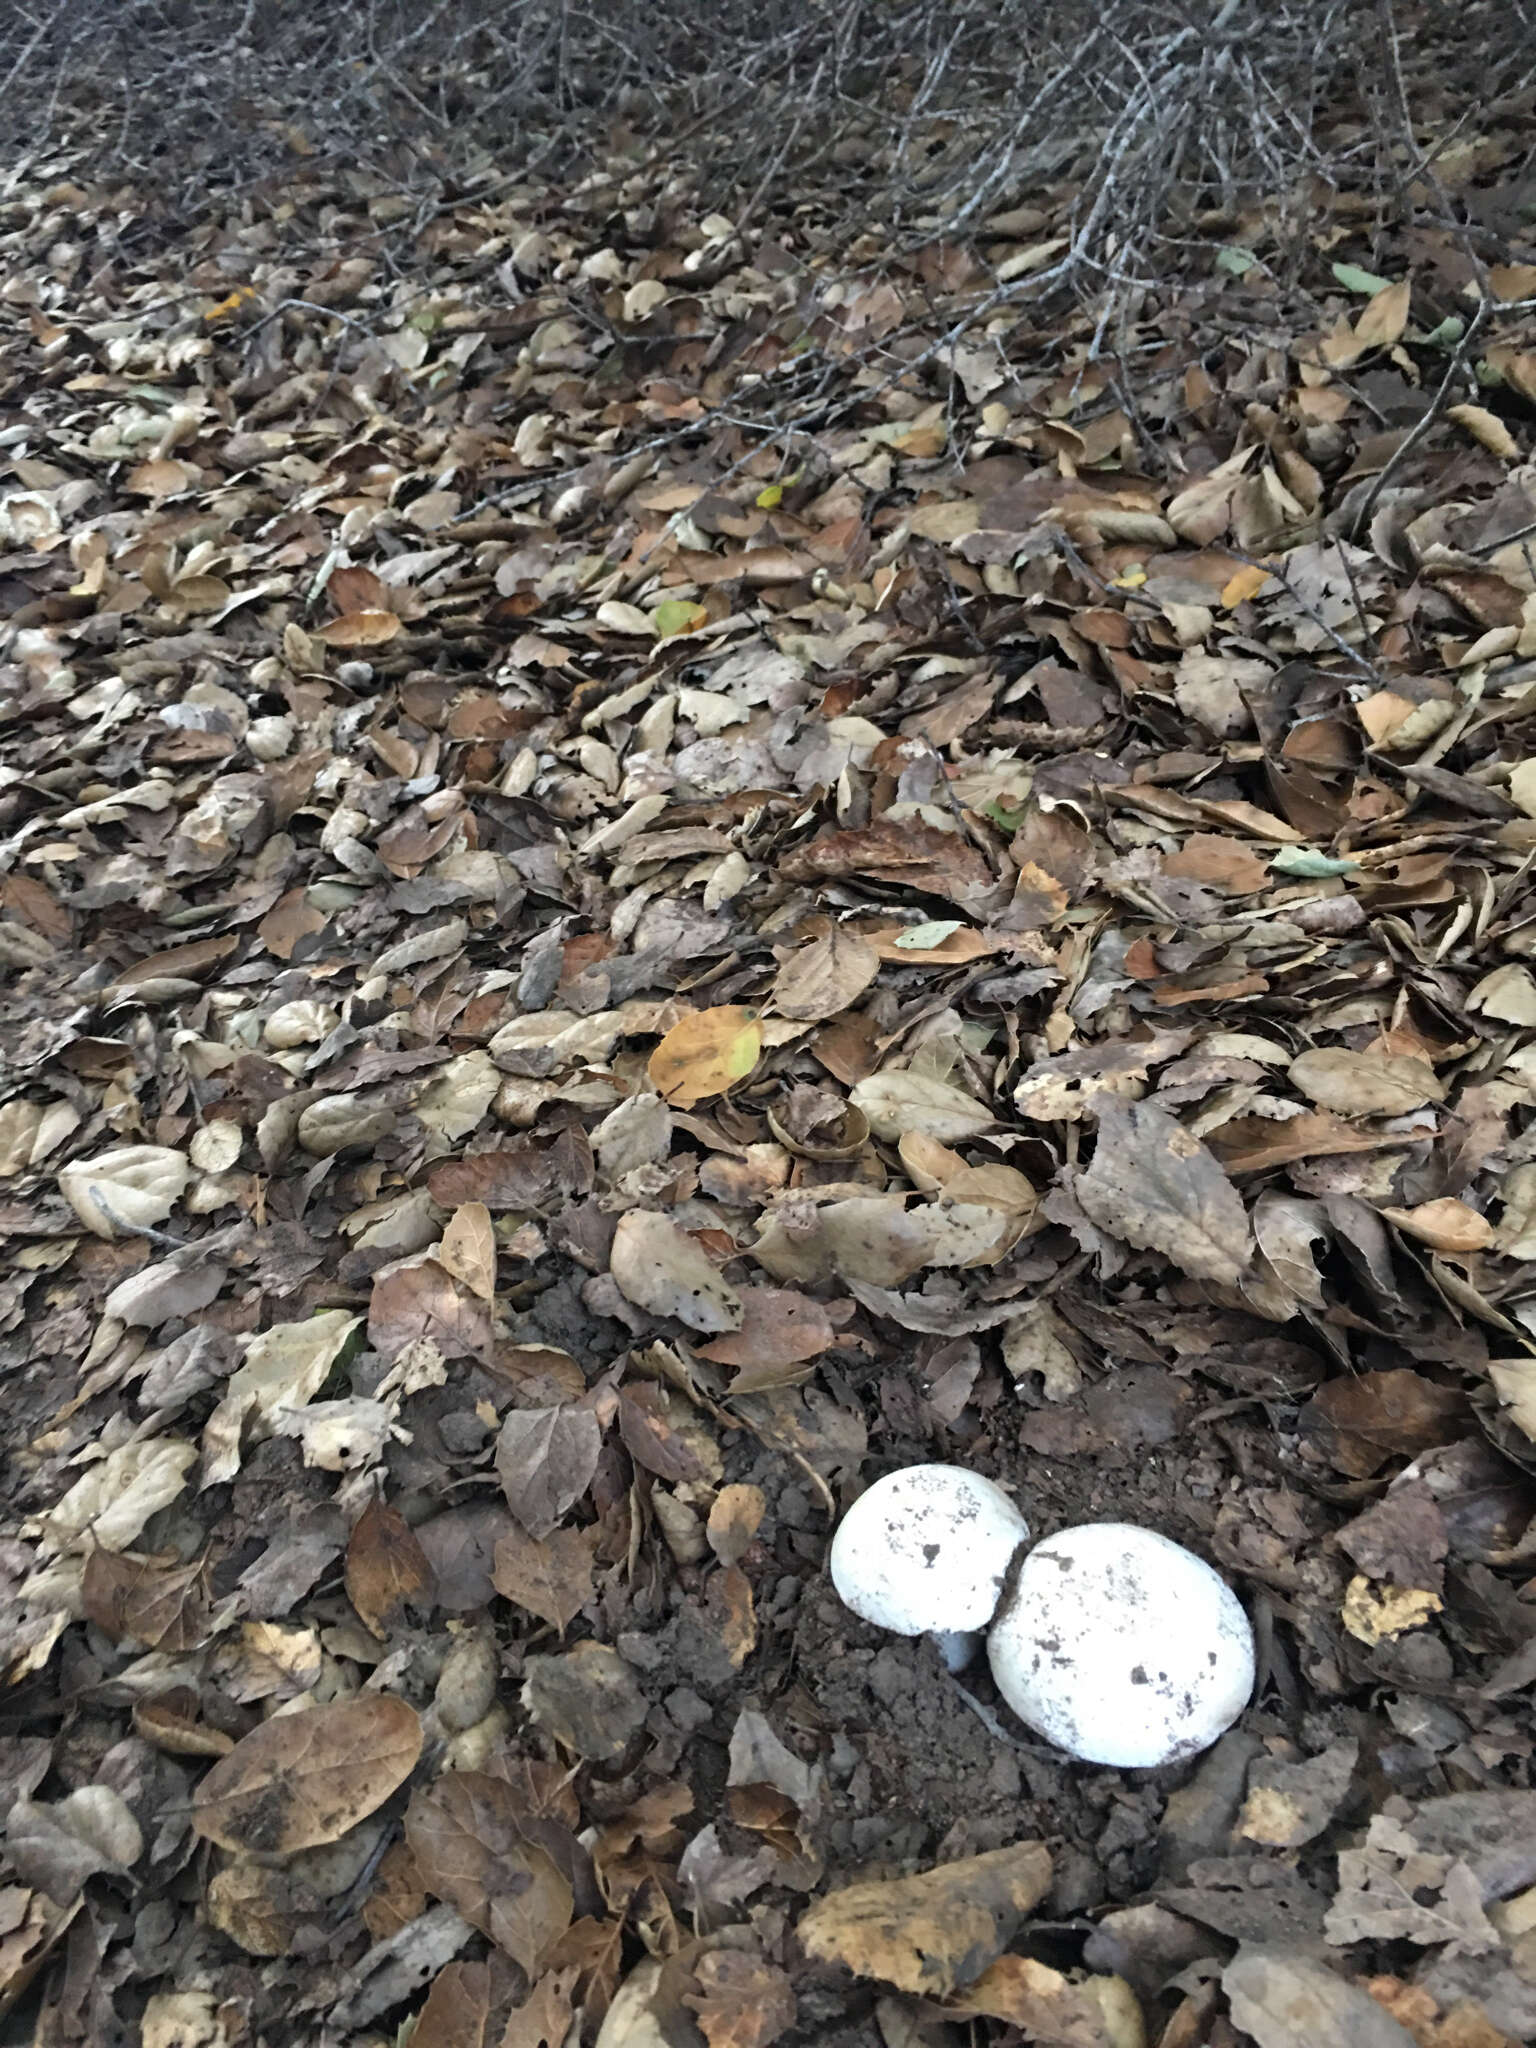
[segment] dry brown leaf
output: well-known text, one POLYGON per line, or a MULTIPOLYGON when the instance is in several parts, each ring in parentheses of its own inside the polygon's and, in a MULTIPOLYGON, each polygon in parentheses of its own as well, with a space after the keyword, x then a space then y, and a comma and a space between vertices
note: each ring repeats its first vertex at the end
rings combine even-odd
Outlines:
POLYGON ((796 1930, 801 1944, 816 1961, 841 1964, 857 1975, 880 1979, 910 1992, 939 1998, 976 1979, 999 1954, 1050 1886, 1052 1866, 1048 1849, 1040 1842, 1027 1842, 946 1864, 912 1877, 857 1884, 829 1892, 803 1915, 796 1930))
POLYGON ((164 1567, 143 1558, 127 1556, 96 1547, 87 1558, 80 1594, 87 1614, 115 1641, 128 1637, 152 1649, 174 1654, 198 1647, 207 1639, 210 1610, 205 1558, 179 1567, 164 1567))
POLYGON ((381 646, 394 639, 403 629, 402 621, 396 613, 386 610, 361 610, 344 614, 318 629, 313 636, 331 647, 348 649, 381 646))
POLYGON ((1375 293, 1354 323, 1354 340, 1360 348, 1389 347, 1400 340, 1406 328, 1411 300, 1411 279, 1405 278, 1375 293))
POLYGON ((737 1290, 724 1281, 695 1238, 681 1230, 666 1217, 650 1210, 630 1210, 620 1217, 610 1256, 613 1281, 626 1298, 655 1315, 675 1317, 693 1330, 711 1334, 740 1328, 744 1306, 737 1290))
POLYGON ((1493 1240, 1494 1230, 1488 1219, 1457 1198, 1443 1197, 1418 1205, 1411 1209, 1383 1208, 1380 1213, 1407 1234, 1441 1252, 1470 1253, 1484 1248, 1493 1240))
POLYGON ((1302 1053, 1290 1064, 1289 1077, 1310 1100, 1327 1110, 1350 1118, 1373 1115, 1400 1116, 1428 1103, 1443 1100, 1446 1090, 1426 1060, 1411 1055, 1353 1051, 1343 1048, 1319 1048, 1302 1053))
POLYGON ((505 1417, 497 1444, 496 1468, 510 1509, 528 1535, 539 1541, 550 1534, 591 1482, 602 1446, 602 1427, 590 1409, 570 1403, 548 1408, 514 1410, 505 1417))
POLYGON ((710 2048, 767 2048, 797 2020, 797 2002, 789 1975, 757 1954, 739 1949, 721 1948, 701 1955, 692 1968, 698 1991, 685 1993, 682 2002, 693 2010, 710 2048))
POLYGON ((832 1345, 836 1334, 824 1304, 790 1289, 751 1287, 740 1290, 742 1321, 740 1327, 698 1347, 699 1354, 721 1364, 758 1370, 797 1365, 818 1355, 832 1345))
POLYGON ((196 1832, 234 1852, 285 1854, 335 1840, 377 1808, 405 1781, 415 1766, 422 1744, 421 1724, 413 1708, 396 1696, 370 1694, 277 1717, 256 1727, 201 1781, 192 1808, 196 1832))
POLYGON ((754 1539, 766 1511, 766 1499, 761 1489, 752 1484, 730 1484, 720 1489, 710 1510, 706 1530, 708 1541, 717 1558, 726 1565, 739 1563, 754 1539))
POLYGON ((514 1786, 504 1778, 471 1771, 451 1771, 413 1795, 405 1817, 405 1835, 425 1887, 448 1903, 531 1975, 536 1974, 572 1920, 573 1887, 544 1845, 548 1827, 525 1809, 514 1786))
POLYGON ((361 1620, 374 1635, 384 1639, 410 1604, 429 1605, 434 1583, 434 1574, 416 1535, 397 1510, 376 1499, 369 1504, 351 1531, 345 1558, 346 1592, 361 1620))
POLYGON ((498 1593, 556 1628, 562 1634, 593 1597, 593 1574, 597 1533, 595 1529, 556 1529, 541 1541, 516 1528, 497 1542, 492 1576, 498 1593))
POLYGON ((834 925, 825 933, 789 954, 781 963, 772 988, 772 1002, 782 1016, 801 1021, 819 1022, 835 1017, 858 999, 879 974, 880 956, 860 931, 844 925, 834 925))
POLYGON ((1094 1224, 1138 1248, 1160 1251, 1191 1276, 1234 1286, 1252 1257, 1252 1233, 1240 1196, 1209 1151, 1155 1102, 1125 1103, 1111 1095, 1100 1098, 1098 1134, 1093 1163, 1075 1182, 1076 1199, 1094 1224))

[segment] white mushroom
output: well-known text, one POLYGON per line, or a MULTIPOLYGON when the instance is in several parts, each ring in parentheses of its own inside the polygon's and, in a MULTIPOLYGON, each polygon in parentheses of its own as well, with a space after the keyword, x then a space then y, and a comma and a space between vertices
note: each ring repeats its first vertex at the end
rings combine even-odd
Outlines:
POLYGON ((1027 1523, 1009 1496, 993 1482, 964 1468, 937 1463, 906 1467, 875 1482, 848 1511, 834 1536, 829 1563, 833 1586, 844 1603, 864 1619, 901 1635, 934 1634, 951 1670, 964 1668, 975 1648, 974 1632, 985 1629, 995 1613, 1011 1558, 1028 1533, 1027 1523))
POLYGON ((1252 1630, 1236 1595, 1203 1560, 1155 1532, 1125 1524, 1094 1524, 1062 1532, 1038 1544, 1022 1565, 1011 1600, 990 1631, 988 1646, 992 1672, 1005 1701, 1029 1727, 1081 1760, 1125 1768, 1153 1768, 1194 1755, 1211 1745, 1240 1715, 1252 1691, 1255 1663, 1252 1630))

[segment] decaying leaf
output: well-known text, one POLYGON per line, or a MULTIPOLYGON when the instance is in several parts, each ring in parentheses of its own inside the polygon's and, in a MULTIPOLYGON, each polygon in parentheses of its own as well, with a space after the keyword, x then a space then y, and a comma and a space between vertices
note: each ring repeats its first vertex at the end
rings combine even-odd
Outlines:
POLYGON ((1051 1879, 1051 1857, 1042 1843, 1029 1842, 952 1862, 908 1878, 857 1884, 827 1893, 801 1917, 796 1931, 801 1945, 818 1961, 839 1963, 857 1975, 881 1979, 904 1990, 939 1997, 975 1981, 998 1956, 1022 1920, 1044 1896, 1051 1879))
POLYGON ((1332 1048, 1306 1051, 1290 1064, 1290 1079, 1318 1106, 1347 1117, 1404 1115, 1426 1103, 1443 1099, 1445 1090, 1426 1061, 1415 1057, 1332 1048))
POLYGON ((655 1211, 629 1210, 620 1219, 610 1258, 614 1281, 627 1298, 656 1315, 676 1317, 695 1330, 709 1334, 739 1328, 744 1311, 739 1293, 723 1280, 695 1239, 655 1211))
POLYGON ((1137 1247, 1159 1251, 1192 1277, 1235 1285, 1253 1252, 1251 1229, 1239 1194, 1209 1151, 1164 1110, 1152 1103, 1126 1103, 1109 1096, 1100 1103, 1097 1145, 1091 1167, 1076 1180, 1076 1198, 1089 1217, 1103 1229, 1137 1247))
POLYGON ((574 1897, 568 1880, 539 1839, 537 1818, 522 1805, 516 1790, 505 1778, 454 1770, 413 1795, 405 1820, 406 1839, 427 1890, 448 1902, 532 1976, 536 1972, 572 1919, 574 1897))
POLYGON ((561 1635, 593 1596, 595 1535, 589 1530, 557 1528, 541 1540, 515 1529, 497 1543, 493 1572, 497 1592, 559 1630, 561 1635))
POLYGON ((798 2005, 787 1973, 752 1952, 721 1948, 701 1956, 692 1968, 697 1991, 685 1993, 683 2001, 697 2016, 698 2024, 710 2048, 767 2048, 796 2021, 798 2005))
POLYGON ((509 1506, 528 1535, 537 1541, 547 1537, 590 1483, 601 1448, 602 1428, 592 1411, 573 1403, 550 1408, 515 1410, 505 1420, 497 1443, 496 1468, 509 1506))
POLYGON ((276 1412, 304 1407, 321 1389, 363 1320, 342 1310, 329 1310, 302 1322, 278 1324, 250 1341, 241 1367, 229 1378, 224 1394, 205 1427, 202 1446, 202 1485, 206 1487, 228 1479, 239 1469, 243 1436, 256 1440, 269 1432, 276 1412))
POLYGON ((351 1533, 346 1550, 345 1577, 347 1594, 360 1618, 376 1636, 385 1637, 409 1603, 426 1601, 434 1584, 434 1574, 417 1537, 397 1510, 376 1499, 363 1511, 351 1533))
POLYGON ((1145 2040, 1145 2024, 1135 1994, 1123 1977, 1088 1975, 1073 1979, 1031 1958, 1006 1954, 990 1965, 975 1982, 967 1985, 953 2004, 961 2014, 991 2016, 1021 2028, 1030 2041, 1073 2048, 1138 2048, 1145 2040))
POLYGON ((236 1852, 287 1854, 336 1839, 377 1808, 406 1780, 416 1763, 422 1740, 421 1724, 414 1710, 395 1696, 371 1694, 270 1719, 245 1736, 201 1781, 193 1806, 193 1825, 202 1836, 236 1852))
POLYGON ((879 973, 880 957, 873 946, 859 931, 838 924, 789 954, 781 963, 772 989, 773 1005, 783 1017, 816 1023, 835 1016, 852 1005, 879 973))

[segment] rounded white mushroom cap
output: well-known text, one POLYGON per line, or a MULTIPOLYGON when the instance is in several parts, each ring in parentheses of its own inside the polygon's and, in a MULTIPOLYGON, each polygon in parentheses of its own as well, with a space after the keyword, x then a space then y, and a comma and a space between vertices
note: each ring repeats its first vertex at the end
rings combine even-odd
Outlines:
POLYGON ((983 1630, 994 1616, 1012 1554, 1028 1534, 1026 1521, 1009 1496, 993 1482, 962 1467, 920 1463, 879 1479, 847 1512, 833 1539, 829 1567, 834 1588, 845 1604, 864 1619, 900 1635, 983 1630))
POLYGON ((1127 1768, 1154 1768, 1195 1754, 1210 1746, 1241 1714, 1253 1687, 1255 1663, 1251 1626, 1237 1596, 1204 1561, 1156 1532, 1125 1524, 1093 1524, 1062 1532, 1040 1543, 1024 1561, 1008 1611, 995 1623, 987 1642, 992 1670, 1002 1696, 1026 1725, 1081 1760, 1127 1768))

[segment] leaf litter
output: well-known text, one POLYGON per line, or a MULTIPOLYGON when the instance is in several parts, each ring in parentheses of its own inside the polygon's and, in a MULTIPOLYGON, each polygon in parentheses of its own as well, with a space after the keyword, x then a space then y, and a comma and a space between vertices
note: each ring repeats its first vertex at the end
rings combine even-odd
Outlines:
POLYGON ((1070 291, 988 297, 1047 266, 1079 192, 1067 167, 957 241, 835 248, 808 202, 737 223, 625 155, 563 187, 526 174, 408 228, 382 175, 307 162, 171 257, 121 235, 132 191, 18 172, 7 197, 0 459, 0 949, 7 1099, 0 1106, 0 1339, 8 1381, 0 1996, 51 2041, 405 2040, 425 2048, 895 2042, 1358 2042, 1480 2048, 1536 2034, 1531 1688, 1536 1682, 1536 1160, 1530 867, 1536 843, 1532 260, 1525 227, 1502 227, 1495 269, 1462 227, 1521 156, 1506 109, 1441 159, 1449 201, 1383 228, 1334 194, 1290 261, 1278 201, 1192 240, 1116 331, 1070 291), (1150 1778, 1070 1767, 1011 1726, 988 1684, 842 1611, 822 1571, 832 1517, 881 1470, 926 1457, 967 1463, 1013 1485, 1038 1535, 1086 1518, 1144 1521, 1221 1564, 1259 1618, 1265 1670, 1245 1721, 1196 1766, 1150 1778), (793 413, 806 361, 838 402, 793 413))

